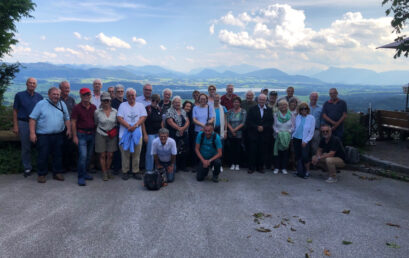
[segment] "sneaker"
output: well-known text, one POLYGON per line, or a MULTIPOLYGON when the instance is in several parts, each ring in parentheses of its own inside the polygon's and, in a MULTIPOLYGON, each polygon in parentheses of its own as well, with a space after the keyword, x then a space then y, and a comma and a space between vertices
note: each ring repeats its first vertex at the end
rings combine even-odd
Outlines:
POLYGON ((288 173, 286 169, 282 169, 282 174, 287 175, 288 173))
POLYGON ((31 175, 31 170, 30 169, 26 169, 23 174, 24 177, 27 177, 31 175))
POLYGON ((230 170, 233 170, 231 171, 235 170, 235 165, 233 163, 230 168, 230 170))
POLYGON ((142 180, 142 177, 140 173, 133 173, 132 177, 137 180, 142 180))
POLYGON ((338 181, 337 178, 333 177, 329 177, 326 181, 328 183, 334 183, 338 181))
POLYGON ((78 178, 78 185, 81 186, 86 186, 86 182, 84 178, 78 178))
POLYGON ((235 166, 235 170, 238 171, 240 170, 240 168, 238 164, 235 166))
POLYGON ((123 173, 122 178, 124 180, 128 180, 129 178, 129 174, 127 173, 123 173))
POLYGON ((38 183, 46 183, 46 176, 38 176, 38 180, 37 178, 38 183))
POLYGON ((102 172, 102 177, 103 181, 108 181, 108 173, 106 172, 102 172))
POLYGON ((223 172, 223 167, 221 165, 220 169, 220 173, 223 172))
POLYGON ((87 180, 93 180, 93 177, 91 175, 87 174, 85 174, 84 179, 87 180))
POLYGON ((274 169, 273 172, 273 174, 278 174, 279 170, 280 169, 274 169))
POLYGON ((307 171, 304 176, 304 177, 302 178, 307 179, 310 177, 310 173, 307 171))

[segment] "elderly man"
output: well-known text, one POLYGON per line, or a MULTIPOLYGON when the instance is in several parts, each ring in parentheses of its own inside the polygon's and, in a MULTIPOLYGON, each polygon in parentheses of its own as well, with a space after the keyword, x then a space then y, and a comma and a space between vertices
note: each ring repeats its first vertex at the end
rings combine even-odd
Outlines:
POLYGON ((136 97, 136 102, 142 103, 144 107, 145 107, 151 104, 152 89, 152 85, 150 84, 145 84, 143 87, 143 95, 136 97))
POLYGON ((87 170, 87 166, 89 163, 94 151, 95 135, 95 127, 94 114, 96 109, 95 105, 91 103, 91 91, 87 88, 81 88, 80 91, 81 102, 74 107, 72 114, 71 122, 73 138, 74 143, 78 146, 79 157, 78 158, 78 186, 85 186, 86 184, 85 180, 91 180, 94 178, 88 174, 87 170))
POLYGON ((246 98, 241 104, 241 108, 245 109, 247 114, 249 110, 250 110, 250 108, 257 105, 257 103, 254 99, 254 95, 253 91, 249 90, 246 93, 246 98))
POLYGON ((38 93, 35 90, 37 86, 37 79, 29 77, 26 82, 26 90, 19 92, 15 95, 13 107, 13 132, 19 136, 21 145, 21 158, 24 169, 24 176, 26 177, 30 175, 32 170, 31 157, 31 145, 30 141, 29 120, 29 116, 33 109, 36 104, 44 98, 38 93))
POLYGON ((273 113, 274 113, 278 112, 277 97, 278 95, 276 91, 270 91, 268 100, 268 104, 266 105, 272 109, 273 113))
POLYGON ((162 93, 163 98, 158 104, 161 109, 163 115, 163 119, 165 119, 165 114, 166 116, 167 111, 171 106, 172 105, 171 101, 172 95, 172 90, 168 88, 167 88, 163 90, 162 93))
POLYGON ((120 125, 119 138, 122 143, 122 137, 128 137, 127 133, 133 136, 128 138, 134 140, 120 145, 121 154, 122 162, 122 170, 123 174, 122 179, 127 181, 129 178, 129 169, 130 159, 132 159, 132 173, 134 178, 138 180, 142 179, 139 166, 140 156, 142 144, 142 133, 141 126, 145 121, 147 117, 147 113, 145 108, 143 104, 136 102, 136 91, 130 87, 126 91, 126 95, 127 101, 121 104, 118 110, 117 118, 120 125), (131 137, 137 137, 139 134, 139 140, 131 137))
POLYGON ((200 161, 197 170, 197 181, 203 181, 206 177, 210 168, 214 167, 212 181, 216 183, 218 182, 218 175, 220 174, 222 151, 222 144, 220 138, 218 134, 214 132, 214 128, 213 123, 206 123, 203 131, 199 132, 196 139, 195 152, 197 156, 200 161))
POLYGON ((48 162, 49 154, 52 154, 53 172, 53 179, 61 181, 65 180, 62 174, 62 148, 64 130, 68 138, 71 138, 71 129, 70 118, 67 107, 64 102, 60 100, 60 89, 53 87, 48 90, 48 98, 37 103, 30 115, 29 128, 30 126, 30 139, 33 143, 37 143, 38 155, 37 163, 38 171, 38 183, 45 183, 48 170, 48 162))
POLYGON ((115 97, 115 93, 114 86, 109 86, 111 87, 108 87, 107 91, 110 95, 111 99, 114 99, 115 97))
POLYGON ((267 97, 263 94, 258 95, 258 104, 250 109, 247 117, 246 124, 248 131, 248 137, 250 142, 249 163, 249 168, 248 173, 251 174, 256 170, 261 173, 264 173, 264 165, 267 160, 268 156, 272 153, 268 153, 269 145, 272 145, 272 136, 273 114, 272 110, 266 105, 266 101, 267 97))
MULTIPOLYGON (((120 104, 127 101, 124 97, 124 86, 120 84, 117 84, 114 88, 115 96, 116 97, 112 99, 111 103, 111 107, 115 108, 117 111, 119 108, 120 104)), ((112 163, 113 172, 116 176, 117 175, 121 169, 121 155, 120 150, 114 151, 112 163)), ((119 130, 119 125, 118 128, 119 130)))
POLYGON ((336 88, 331 88, 329 91, 330 99, 324 103, 322 110, 322 117, 325 122, 326 123, 331 126, 332 134, 342 139, 343 135, 344 127, 344 121, 347 116, 347 105, 345 101, 338 98, 338 93, 336 88))
POLYGON ((230 84, 226 86, 226 94, 221 97, 221 101, 220 104, 225 107, 226 107, 227 110, 230 110, 233 106, 233 99, 238 96, 232 92, 234 92, 234 86, 230 84))
POLYGON ((317 92, 312 92, 309 97, 310 101, 309 106, 311 115, 313 115, 315 119, 315 130, 314 135, 311 141, 311 147, 313 155, 317 151, 320 140, 320 130, 321 122, 322 110, 322 106, 318 105, 317 101, 319 96, 317 92))
POLYGON ((93 82, 93 92, 91 102, 93 104, 97 107, 95 108, 99 108, 101 103, 101 98, 100 100, 102 85, 102 81, 99 79, 95 79, 93 82))
POLYGON ((282 99, 283 99, 287 100, 288 104, 292 98, 295 98, 297 102, 297 104, 298 106, 301 102, 299 98, 295 96, 294 95, 294 87, 290 86, 286 89, 286 91, 287 95, 279 99, 278 102, 282 99))
POLYGON ((165 128, 161 128, 159 131, 159 137, 154 140, 152 144, 152 149, 151 153, 154 157, 155 165, 156 169, 165 168, 167 177, 167 182, 173 182, 175 177, 175 169, 176 169, 175 165, 177 152, 177 148, 175 140, 169 137, 169 130, 165 128))
POLYGON ((329 183, 333 183, 337 182, 336 173, 337 168, 341 168, 345 166, 344 160, 345 158, 345 152, 341 141, 337 136, 332 135, 332 131, 331 126, 327 125, 323 125, 321 128, 322 137, 320 141, 319 147, 316 154, 312 159, 312 164, 321 167, 329 172, 329 176, 326 182, 329 183))

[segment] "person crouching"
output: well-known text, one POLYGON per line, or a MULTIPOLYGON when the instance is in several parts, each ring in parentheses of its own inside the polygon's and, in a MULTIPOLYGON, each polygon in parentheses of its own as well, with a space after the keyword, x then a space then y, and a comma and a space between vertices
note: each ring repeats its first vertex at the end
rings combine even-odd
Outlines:
POLYGON ((155 164, 155 168, 158 169, 165 168, 167 178, 167 182, 173 182, 175 178, 175 165, 177 152, 177 148, 175 140, 169 137, 169 130, 165 128, 161 128, 159 131, 159 138, 154 138, 152 145, 152 151, 151 153, 154 157, 155 164))

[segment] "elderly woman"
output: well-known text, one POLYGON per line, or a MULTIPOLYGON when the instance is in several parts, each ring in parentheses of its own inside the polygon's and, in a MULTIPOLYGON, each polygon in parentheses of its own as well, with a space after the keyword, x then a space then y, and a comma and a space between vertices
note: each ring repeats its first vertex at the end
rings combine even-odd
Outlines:
POLYGON ((142 126, 143 137, 146 144, 145 163, 145 168, 148 172, 153 170, 154 160, 152 153, 151 155, 152 149, 152 144, 154 139, 158 137, 159 129, 163 127, 163 123, 162 110, 158 105, 161 97, 157 94, 153 94, 151 98, 151 105, 146 106, 147 116, 145 122, 142 126))
POLYGON ((229 143, 230 141, 229 151, 231 155, 230 159, 232 164, 229 170, 240 170, 240 165, 239 167, 241 152, 241 146, 243 135, 243 128, 245 124, 247 113, 244 109, 241 108, 241 100, 238 96, 233 99, 233 108, 228 111, 227 116, 228 138, 229 143))
POLYGON ((166 114, 168 109, 170 108, 172 104, 171 105, 172 90, 168 88, 167 88, 162 91, 162 94, 163 98, 159 103, 159 107, 161 108, 163 116, 165 117, 166 114))
POLYGON ((118 141, 117 134, 118 136, 117 123, 117 110, 111 107, 111 98, 109 92, 103 92, 101 96, 101 104, 99 108, 95 111, 94 116, 94 120, 97 128, 95 138, 95 152, 101 154, 99 159, 101 167, 103 180, 106 181, 113 178, 110 171, 110 167, 112 162, 113 153, 118 150, 118 141))
POLYGON ((295 153, 295 159, 297 163, 297 171, 296 175, 305 178, 309 178, 309 167, 311 158, 310 155, 310 142, 314 134, 315 128, 315 118, 310 113, 310 109, 307 103, 303 102, 298 107, 298 114, 296 120, 295 129, 293 133, 293 141, 295 153))
POLYGON ((227 114, 227 110, 225 106, 220 105, 220 95, 215 93, 214 98, 214 104, 213 102, 215 115, 214 124, 214 132, 218 133, 222 141, 227 138, 227 123, 226 119, 225 114, 227 114))
POLYGON ((176 168, 180 170, 186 171, 186 156, 188 149, 188 130, 190 122, 185 111, 182 107, 181 103, 182 101, 179 96, 175 96, 172 100, 172 107, 167 110, 166 117, 166 122, 168 126, 169 130, 169 136, 175 140, 177 145, 176 168))
POLYGON ((274 147, 275 167, 273 173, 277 175, 280 169, 283 174, 288 174, 287 170, 286 170, 289 158, 289 150, 291 139, 291 134, 293 133, 295 126, 295 118, 288 109, 288 103, 285 99, 281 99, 278 103, 278 112, 274 114, 274 123, 273 127, 275 140, 274 147))
POLYGON ((288 103, 289 105, 289 110, 292 114, 295 118, 296 117, 298 113, 297 114, 298 109, 297 111, 297 105, 299 104, 296 98, 290 98, 288 103))
POLYGON ((206 123, 213 123, 215 118, 215 114, 213 106, 207 104, 208 100, 208 99, 207 95, 203 93, 199 95, 199 105, 194 107, 193 110, 193 116, 192 114, 194 125, 195 123, 195 131, 196 135, 201 131, 202 131, 206 123))

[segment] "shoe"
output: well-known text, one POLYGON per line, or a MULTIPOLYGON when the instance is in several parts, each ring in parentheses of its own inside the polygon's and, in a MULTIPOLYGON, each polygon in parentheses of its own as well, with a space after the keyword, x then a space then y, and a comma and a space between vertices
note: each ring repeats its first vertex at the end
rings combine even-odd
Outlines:
POLYGON ((329 177, 326 181, 328 183, 336 183, 338 181, 337 178, 333 177, 329 177))
POLYGON ((38 176, 38 180, 37 178, 38 183, 46 183, 46 176, 38 176))
POLYGON ((81 186, 86 186, 86 182, 84 178, 78 178, 78 185, 81 186))
POLYGON ((103 181, 108 181, 108 173, 106 172, 102 172, 102 177, 103 181))
POLYGON ((142 177, 140 173, 133 173, 132 177, 137 180, 142 180, 142 177))
POLYGON ((235 170, 238 171, 240 170, 240 166, 238 164, 235 166, 235 170))
POLYGON ((230 168, 231 171, 235 170, 235 165, 233 163, 230 168))
POLYGON ((108 179, 114 179, 114 177, 110 170, 108 170, 107 173, 108 179))
POLYGON ((223 167, 221 165, 220 169, 220 173, 223 172, 223 167))
POLYGON ((212 180, 214 183, 218 183, 219 181, 217 176, 213 176, 212 179, 212 180))
POLYGON ((30 169, 26 169, 23 174, 24 178, 25 177, 31 176, 31 170, 30 169))
POLYGON ((288 173, 286 169, 282 169, 282 174, 287 175, 288 173))
POLYGON ((64 176, 60 173, 56 174, 54 174, 53 177, 54 180, 63 181, 64 181, 64 176))
POLYGON ((84 179, 87 180, 93 180, 93 177, 91 175, 87 174, 85 174, 84 179))
POLYGON ((279 170, 278 169, 274 169, 273 172, 273 174, 278 174, 279 170))
POLYGON ((255 172, 253 170, 249 169, 248 172, 248 174, 253 174, 255 172))
POLYGON ((129 174, 127 173, 123 173, 122 178, 124 180, 128 180, 129 178, 129 174))
POLYGON ((307 179, 310 177, 310 173, 307 171, 304 176, 304 177, 302 178, 307 179))
POLYGON ((262 174, 264 174, 265 173, 263 169, 258 169, 257 171, 262 174))

